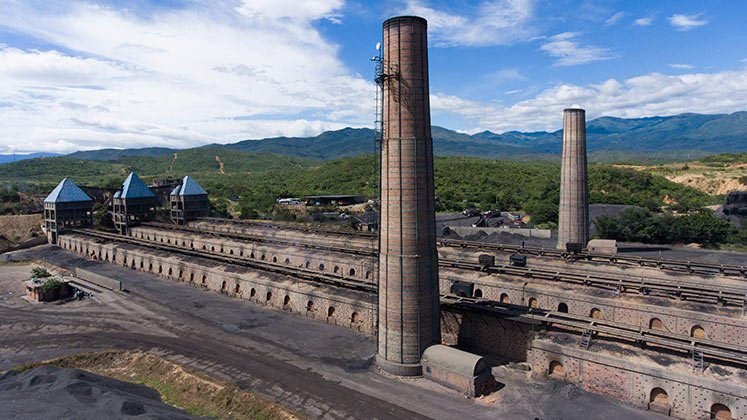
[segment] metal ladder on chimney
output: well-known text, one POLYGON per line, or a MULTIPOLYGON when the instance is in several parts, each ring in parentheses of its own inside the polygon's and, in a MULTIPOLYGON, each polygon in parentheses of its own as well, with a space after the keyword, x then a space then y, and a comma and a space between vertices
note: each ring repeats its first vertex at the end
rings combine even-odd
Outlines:
POLYGON ((703 352, 697 349, 693 349, 692 354, 692 366, 694 371, 703 372, 705 369, 704 355, 703 352))
POLYGON ((592 334, 593 334, 591 329, 586 329, 583 333, 579 341, 579 347, 580 347, 584 349, 588 349, 591 343, 592 338, 592 334))

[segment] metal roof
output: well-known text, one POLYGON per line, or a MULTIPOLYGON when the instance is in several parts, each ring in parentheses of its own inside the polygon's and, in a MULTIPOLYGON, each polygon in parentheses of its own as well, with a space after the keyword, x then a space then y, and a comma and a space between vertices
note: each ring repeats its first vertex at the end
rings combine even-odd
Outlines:
POLYGON ((174 189, 171 191, 169 195, 171 196, 175 196, 179 195, 179 193, 181 185, 176 185, 174 189))
POLYGON ((432 345, 425 350, 422 357, 423 362, 439 366, 457 374, 469 377, 476 376, 489 367, 483 357, 451 347, 443 345, 432 345))
POLYGON ((121 198, 127 199, 136 198, 154 198, 156 196, 145 184, 138 176, 135 172, 131 172, 123 183, 121 198))
POLYGON ((207 195, 207 193, 194 179, 189 176, 185 176, 182 182, 181 188, 178 194, 182 196, 207 195))
POLYGON ((72 181, 69 178, 65 177, 45 199, 44 202, 49 203, 76 202, 82 202, 93 201, 93 199, 89 196, 72 181))
POLYGON ((121 196, 121 190, 117 190, 113 196, 114 199, 120 198, 121 196))

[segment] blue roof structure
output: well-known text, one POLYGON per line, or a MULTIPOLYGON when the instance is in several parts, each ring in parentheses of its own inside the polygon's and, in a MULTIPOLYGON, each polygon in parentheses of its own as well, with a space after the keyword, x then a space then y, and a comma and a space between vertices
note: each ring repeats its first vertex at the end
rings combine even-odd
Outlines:
POLYGON ((93 199, 89 196, 72 181, 68 178, 66 176, 44 200, 45 203, 81 202, 93 201, 93 199))
POLYGON ((185 176, 182 182, 181 188, 178 194, 181 196, 206 195, 207 193, 194 179, 189 176, 185 176))
POLYGON ((171 191, 172 192, 168 195, 173 196, 177 196, 179 195, 180 187, 182 186, 178 185, 171 191))
POLYGON ((112 198, 117 199, 121 197, 121 190, 117 190, 112 198))
POLYGON ((131 172, 123 183, 121 198, 125 199, 144 198, 155 198, 156 196, 145 184, 138 176, 135 172, 131 172))

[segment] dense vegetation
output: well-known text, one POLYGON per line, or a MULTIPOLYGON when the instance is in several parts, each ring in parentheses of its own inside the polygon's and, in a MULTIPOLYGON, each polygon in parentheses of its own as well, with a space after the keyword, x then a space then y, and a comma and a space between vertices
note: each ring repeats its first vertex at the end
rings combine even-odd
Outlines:
POLYGON ((698 243, 710 247, 716 247, 721 244, 747 245, 747 232, 740 230, 729 223, 715 218, 710 210, 703 209, 684 215, 677 215, 666 213, 662 215, 656 214, 646 209, 637 209, 633 208, 626 211, 616 218, 605 216, 600 217, 595 221, 598 237, 628 242, 637 242, 653 244, 692 243, 698 243))
MULTIPOLYGON (((9 198, 16 189, 28 191, 48 191, 64 176, 71 176, 79 184, 118 187, 129 170, 136 170, 147 182, 153 178, 178 177, 190 174, 209 192, 215 213, 221 215, 240 214, 242 218, 273 214, 277 197, 297 197, 316 194, 353 194, 375 199, 378 187, 377 161, 373 155, 363 155, 322 162, 301 158, 261 153, 250 153, 210 146, 159 156, 123 157, 111 162, 78 161, 67 158, 46 158, 0 165, 0 180, 4 181, 9 198)), ((722 202, 724 198, 711 196, 694 189, 671 182, 659 175, 601 164, 591 164, 589 168, 590 203, 627 204, 641 207, 640 213, 617 220, 603 219, 598 229, 602 237, 655 243, 695 241, 711 244, 724 241, 739 242, 741 237, 715 221, 712 215, 700 212, 683 217, 653 215, 663 209, 684 211, 722 202), (711 223, 714 227, 712 231, 697 226, 711 223)), ((530 214, 534 223, 546 227, 555 227, 558 214, 560 164, 552 161, 534 161, 490 160, 466 157, 435 157, 436 210, 443 212, 460 211, 466 207, 497 208, 504 210, 523 210, 530 214)), ((95 208, 95 220, 103 227, 107 221, 106 208, 95 208)), ((712 158, 717 162, 741 161, 741 155, 724 155, 712 158)))

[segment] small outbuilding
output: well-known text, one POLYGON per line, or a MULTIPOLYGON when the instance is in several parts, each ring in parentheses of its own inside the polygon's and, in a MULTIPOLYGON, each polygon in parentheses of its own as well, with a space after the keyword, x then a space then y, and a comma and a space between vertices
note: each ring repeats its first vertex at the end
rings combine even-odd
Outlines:
POLYGON ((496 389, 497 383, 493 377, 490 365, 483 357, 444 345, 434 345, 427 348, 423 354, 421 361, 424 377, 461 392, 470 398, 488 394, 496 389))
POLYGON ((616 240, 600 239, 593 239, 588 242, 587 251, 593 253, 614 255, 618 253, 616 240))
POLYGON ((316 195, 314 196, 305 196, 304 199, 307 206, 344 206, 363 203, 365 200, 363 196, 349 195, 316 195))

